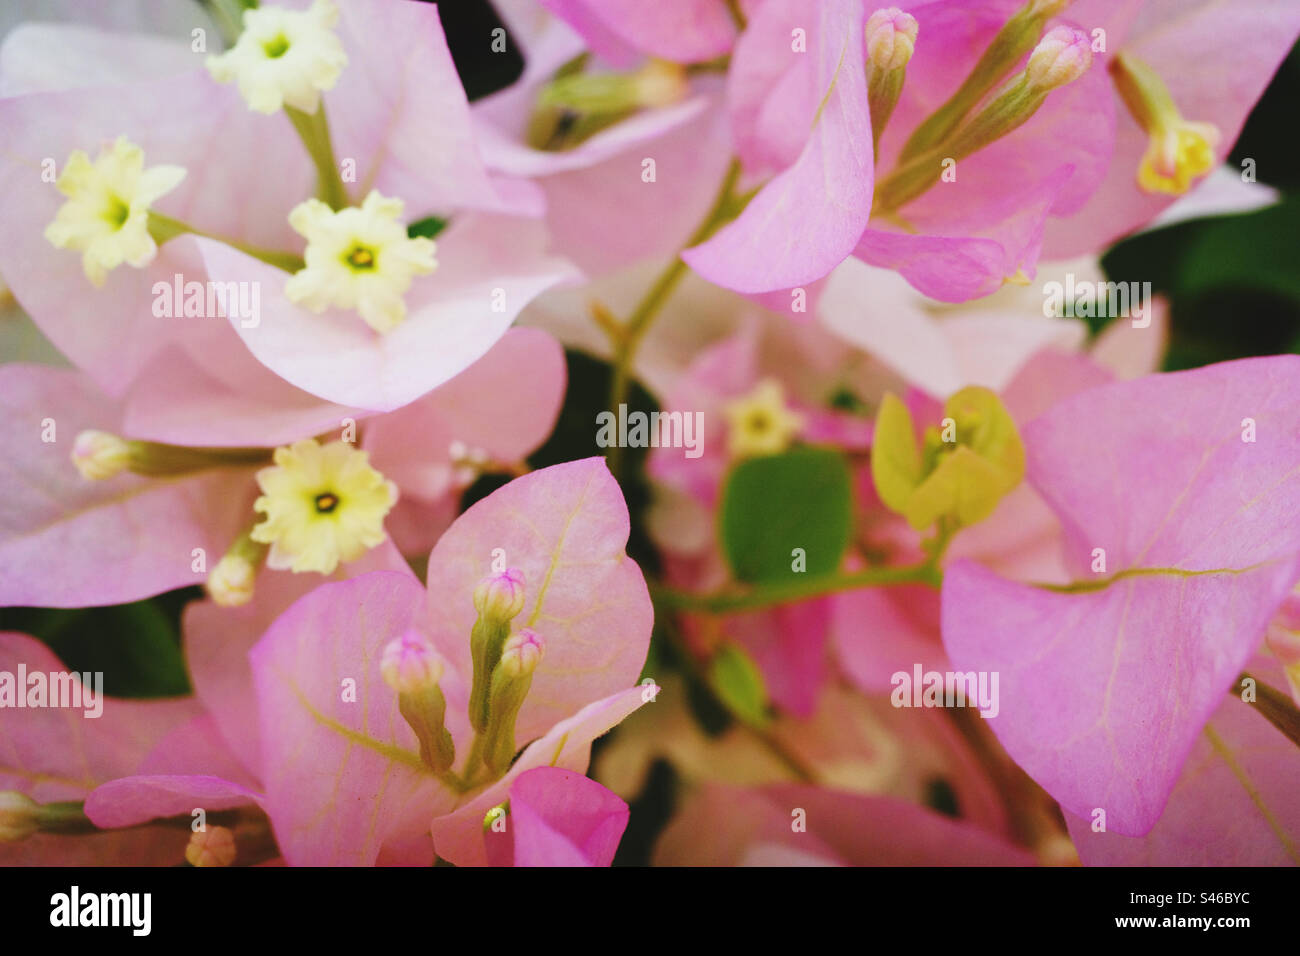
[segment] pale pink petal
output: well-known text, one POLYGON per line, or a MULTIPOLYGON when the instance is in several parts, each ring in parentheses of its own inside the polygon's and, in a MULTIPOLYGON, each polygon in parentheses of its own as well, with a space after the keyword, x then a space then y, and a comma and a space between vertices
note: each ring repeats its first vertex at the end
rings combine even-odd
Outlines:
POLYGON ((460 674, 471 675, 469 636, 476 617, 471 592, 491 572, 496 559, 523 573, 526 597, 524 608, 513 624, 535 628, 545 640, 545 653, 533 676, 531 690, 519 714, 515 733, 520 743, 541 735, 577 708, 634 684, 644 662, 654 615, 641 571, 624 552, 629 530, 628 515, 622 492, 601 458, 594 458, 550 467, 518 478, 468 509, 441 538, 430 556, 428 601, 433 642, 460 674))
MULTIPOLYGON (((324 585, 298 601, 282 615, 250 653, 259 713, 266 806, 281 850, 290 865, 373 865, 383 844, 416 837, 439 801, 452 799, 421 764, 414 735, 398 711, 397 695, 381 680, 378 663, 383 647, 416 623, 422 608, 423 591, 409 576, 376 571, 348 581, 324 585)), ((450 714, 457 706, 450 687, 456 675, 444 676, 450 714)))
POLYGON ((575 714, 559 722, 542 737, 528 746, 502 778, 451 813, 436 815, 432 822, 432 834, 437 855, 459 866, 482 866, 490 863, 483 831, 484 818, 488 811, 504 801, 514 780, 525 772, 537 767, 556 767, 580 773, 585 772, 590 758, 591 742, 617 725, 628 715, 653 698, 657 687, 631 687, 589 704, 575 714))
POLYGON ((412 218, 457 208, 521 212, 503 197, 487 172, 475 144, 468 103, 445 40, 436 4, 390 3, 381 0, 351 0, 340 5, 339 34, 350 60, 335 88, 324 95, 336 158, 356 163, 352 200, 359 203, 372 188, 403 199, 412 218))
MULTIPOLYGON (((1144 838, 1127 837, 1108 828, 1094 831, 1094 817, 1066 816, 1070 831, 1084 865, 1127 866, 1267 866, 1300 865, 1300 806, 1294 797, 1300 785, 1300 757, 1294 744, 1255 710, 1255 704, 1242 702, 1236 685, 1215 712, 1194 745, 1161 818, 1144 838)), ((1258 660, 1249 666, 1252 674, 1279 687, 1281 680, 1258 660)))
POLYGON ((250 468, 220 469, 168 482, 126 474, 101 481, 84 480, 70 459, 73 442, 82 429, 117 430, 120 421, 118 408, 77 371, 11 363, 0 370, 0 433, 9 452, 0 464, 7 492, 0 507, 0 603, 68 607, 123 603, 180 587, 202 583, 207 572, 195 569, 195 549, 203 549, 210 568, 248 519, 256 490, 250 468))
POLYGON ((1096 339, 1090 352, 1094 361, 1111 370, 1117 379, 1126 380, 1137 378, 1158 371, 1168 345, 1169 333, 1169 315, 1168 300, 1157 295, 1148 303, 1150 324, 1142 327, 1134 326, 1135 319, 1121 318, 1109 324, 1096 339))
POLYGON ((925 307, 922 299, 896 275, 851 258, 834 269, 817 308, 821 322, 846 341, 872 354, 902 375, 906 381, 941 399, 967 385, 982 385, 999 391, 1036 352, 1049 345, 1070 349, 1081 344, 1086 332, 1081 322, 992 310, 944 314, 925 307))
POLYGON ((974 827, 895 798, 855 795, 801 785, 778 785, 747 790, 712 784, 702 787, 662 834, 654 854, 655 865, 739 865, 761 848, 759 859, 770 859, 774 847, 796 856, 786 860, 804 865, 812 861, 863 866, 1026 866, 1035 862, 1030 854, 974 827), (801 813, 807 830, 796 832, 792 825, 801 813))
POLYGON ((298 241, 286 222, 289 209, 313 189, 310 163, 286 118, 251 113, 233 88, 218 86, 201 67, 197 72, 129 84, 35 94, 0 100, 0 137, 7 145, 0 159, 0 211, 9 237, 0 249, 0 270, 19 302, 56 346, 112 394, 120 394, 146 363, 171 341, 207 334, 220 320, 158 317, 152 312, 154 283, 171 284, 176 273, 201 281, 206 278, 193 246, 185 241, 165 244, 152 264, 140 270, 125 265, 110 272, 103 288, 95 288, 83 273, 80 253, 54 248, 42 235, 64 198, 42 175, 44 160, 51 160, 59 171, 75 148, 94 156, 102 145, 123 134, 142 147, 147 165, 171 164, 186 167, 189 175, 157 204, 158 211, 214 233, 270 248, 295 249, 298 241), (237 148, 214 149, 214 137, 237 148))
MULTIPOLYGON (((1247 117, 1300 33, 1300 7, 1288 0, 1245 0, 1227 7, 1215 0, 1147 0, 1120 46, 1108 39, 1109 49, 1130 52, 1151 66, 1166 84, 1175 103, 1188 121, 1214 123, 1221 135, 1214 154, 1223 161, 1233 147, 1247 117)), ((1116 141, 1107 174, 1085 207, 1072 217, 1050 224, 1044 255, 1062 257, 1096 249, 1148 222, 1175 201, 1172 196, 1142 192, 1136 184, 1137 168, 1150 139, 1121 104, 1117 105, 1116 141)))
POLYGON ((382 411, 399 408, 454 377, 487 352, 504 333, 520 310, 542 290, 573 276, 564 262, 542 254, 542 227, 526 220, 471 215, 458 220, 438 237, 438 268, 429 276, 417 277, 406 296, 408 316, 397 328, 385 334, 375 332, 353 311, 331 309, 318 316, 289 302, 282 293, 287 274, 221 244, 200 239, 205 261, 214 281, 260 281, 262 292, 262 320, 256 327, 245 328, 238 319, 230 319, 249 349, 261 362, 298 387, 335 403, 382 411))
MULTIPOLYGON (((90 717, 85 708, 55 707, 8 708, 0 730, 0 788, 22 791, 39 802, 79 800, 102 782, 134 772, 162 738, 199 712, 192 700, 139 701, 102 697, 92 711, 102 704, 100 717, 90 717)), ((0 670, 16 675, 21 664, 28 673, 67 673, 64 664, 40 642, 23 634, 4 632, 0 634, 0 670)), ((93 692, 100 689, 90 677, 86 682, 93 692)))
POLYGON ((609 790, 579 773, 554 767, 537 767, 518 776, 511 785, 509 826, 514 832, 514 866, 609 866, 629 820, 628 805, 609 790))
POLYGON ((917 586, 860 589, 837 596, 832 603, 834 613, 831 631, 839 660, 850 680, 865 693, 887 693, 892 689, 891 676, 901 670, 911 678, 914 665, 920 664, 922 671, 948 669, 948 660, 940 641, 938 594, 932 588, 917 586))
POLYGON ((27 93, 53 91, 73 87, 104 86, 147 78, 189 72, 195 67, 195 56, 188 43, 180 40, 132 33, 111 33, 82 24, 23 23, 6 35, 0 49, 0 97, 11 97, 27 93))
POLYGON ((539 329, 511 329, 482 359, 423 398, 389 414, 375 418, 366 429, 365 444, 374 466, 401 487, 403 495, 435 500, 450 490, 452 476, 449 449, 457 441, 469 450, 485 454, 491 462, 503 465, 516 464, 541 445, 552 429, 559 412, 567 380, 563 350, 551 336, 539 329))
POLYGON ((415 577, 391 542, 386 542, 340 568, 327 579, 315 573, 296 574, 262 567, 255 580, 253 601, 238 607, 220 607, 210 600, 190 602, 183 611, 182 626, 185 659, 196 695, 214 721, 224 741, 253 775, 261 774, 261 750, 257 701, 248 653, 279 616, 296 601, 327 581, 341 581, 379 569, 415 577))
POLYGON ((856 3, 828 0, 819 7, 817 23, 810 23, 809 53, 787 55, 812 57, 817 69, 817 86, 822 98, 813 117, 813 131, 797 161, 760 190, 738 219, 708 241, 681 254, 689 265, 712 282, 742 292, 762 292, 795 287, 823 277, 852 251, 866 225, 870 213, 873 171, 861 36, 863 25, 863 9, 856 3))
POLYGON ((1087 817, 1104 808, 1112 831, 1137 836, 1153 827, 1202 727, 1245 662, 1300 573, 1300 531, 1291 518, 1300 506, 1300 437, 1294 430, 1300 358, 1281 356, 1247 360, 1094 388, 1065 401, 1024 429, 1030 480, 1060 517, 1066 532, 1067 563, 1090 590, 1064 593, 1009 583, 968 562, 957 562, 946 571, 943 595, 943 640, 958 669, 1000 673, 1002 712, 990 724, 1010 755, 1072 814, 1087 817), (1256 422, 1256 441, 1243 441, 1245 419, 1256 422), (1090 571, 1099 554, 1105 552, 1105 573, 1090 571), (1080 449, 1104 449, 1104 454, 1081 454, 1080 449))
MULTIPOLYGON (((285 445, 308 435, 339 430, 349 418, 355 422, 367 413, 324 401, 292 386, 260 364, 253 362, 253 373, 235 388, 211 375, 212 362, 201 362, 180 349, 168 348, 146 366, 125 397, 123 431, 134 438, 183 445, 251 447, 285 445)), ((223 323, 232 340, 239 338, 223 323)))
POLYGON ((725 5, 714 0, 660 0, 652 5, 640 0, 542 0, 543 6, 562 17, 584 37, 593 51, 615 65, 625 62, 628 47, 664 59, 685 63, 706 61, 727 53, 735 37, 735 29, 725 5))

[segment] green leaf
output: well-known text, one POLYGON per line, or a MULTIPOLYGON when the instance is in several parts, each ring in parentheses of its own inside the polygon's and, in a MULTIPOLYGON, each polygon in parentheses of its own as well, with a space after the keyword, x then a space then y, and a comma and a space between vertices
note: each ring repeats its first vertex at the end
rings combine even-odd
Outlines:
POLYGON ((744 651, 735 645, 724 645, 714 657, 710 665, 709 681, 719 697, 738 718, 757 727, 766 724, 768 720, 767 708, 768 698, 763 678, 756 665, 744 651))
POLYGON ((749 459, 733 468, 724 487, 720 515, 720 533, 725 556, 737 580, 751 583, 793 581, 802 575, 821 576, 837 571, 850 537, 852 518, 851 476, 847 462, 838 451, 821 448, 800 448, 783 454, 749 459), (805 570, 795 570, 796 549, 802 549, 805 570))
POLYGON ((407 231, 410 238, 423 237, 433 239, 449 225, 449 220, 434 216, 430 216, 408 224, 407 231))
POLYGON ((69 670, 104 673, 104 693, 117 697, 139 698, 181 696, 191 691, 180 649, 176 622, 183 600, 195 597, 188 589, 145 601, 115 606, 73 609, 7 609, 0 619, 4 629, 22 630, 40 639, 57 654, 69 670))

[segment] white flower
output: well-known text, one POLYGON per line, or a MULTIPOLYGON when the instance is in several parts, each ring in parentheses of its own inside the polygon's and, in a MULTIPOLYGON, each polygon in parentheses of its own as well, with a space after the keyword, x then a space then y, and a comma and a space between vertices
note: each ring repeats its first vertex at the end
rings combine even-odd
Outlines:
POLYGON ((165 165, 145 169, 142 148, 119 136, 110 148, 102 148, 93 164, 83 150, 73 150, 55 186, 68 198, 43 234, 55 247, 82 251, 84 273, 95 286, 102 286, 108 272, 124 262, 139 269, 154 260, 158 247, 148 231, 149 205, 176 187, 186 175, 184 167, 165 165))
POLYGON ((305 268, 292 276, 286 284, 286 296, 292 301, 318 313, 328 307, 355 308, 370 326, 381 333, 392 330, 407 316, 403 297, 414 276, 431 273, 436 266, 434 241, 423 237, 411 238, 400 220, 404 203, 372 191, 361 206, 334 211, 317 199, 308 200, 295 207, 288 216, 291 227, 309 241, 304 255, 305 268))
POLYGON ((211 75, 220 83, 237 82, 241 94, 252 110, 267 114, 274 113, 286 105, 310 114, 317 110, 322 92, 333 88, 348 60, 338 37, 333 31, 340 15, 333 0, 317 0, 308 11, 297 11, 269 6, 246 10, 243 16, 243 31, 234 47, 225 53, 209 57, 206 64, 211 75))

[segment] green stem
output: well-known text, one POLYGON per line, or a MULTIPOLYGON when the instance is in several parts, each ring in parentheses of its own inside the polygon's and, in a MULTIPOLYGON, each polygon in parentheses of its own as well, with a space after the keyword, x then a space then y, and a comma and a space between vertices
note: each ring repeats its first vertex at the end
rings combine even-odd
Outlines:
POLYGON ((160 246, 179 235, 190 234, 219 241, 261 261, 291 273, 301 270, 305 264, 301 256, 291 253, 269 250, 236 240, 200 230, 184 222, 150 209, 148 229, 156 244, 160 246))
MULTIPOLYGON (((619 331, 614 343, 614 361, 608 407, 617 414, 620 405, 626 404, 630 388, 631 370, 637 349, 658 312, 687 271, 687 265, 678 255, 658 276, 619 331)), ((689 248, 703 242, 734 213, 734 190, 741 171, 739 160, 733 159, 729 165, 714 203, 705 218, 687 241, 684 248, 689 248)), ((616 443, 607 450, 609 470, 618 479, 621 467, 622 450, 616 443)))
POLYGON ((686 642, 679 631, 670 622, 665 622, 663 633, 679 654, 684 666, 684 677, 699 686, 706 693, 742 727, 754 736, 798 780, 804 783, 815 784, 819 782, 816 771, 767 728, 757 726, 744 715, 740 713, 725 699, 717 693, 693 649, 686 642))
POLYGON ((679 610, 719 614, 760 609, 806 600, 857 588, 919 584, 940 587, 943 573, 930 561, 922 564, 900 567, 873 567, 854 572, 816 577, 787 583, 757 587, 743 592, 717 592, 710 594, 691 593, 661 586, 652 586, 652 595, 656 601, 679 610))
POLYGON ((285 111, 304 144, 316 168, 318 180, 318 197, 336 211, 351 205, 334 156, 323 99, 314 114, 309 115, 290 106, 285 106, 285 111))

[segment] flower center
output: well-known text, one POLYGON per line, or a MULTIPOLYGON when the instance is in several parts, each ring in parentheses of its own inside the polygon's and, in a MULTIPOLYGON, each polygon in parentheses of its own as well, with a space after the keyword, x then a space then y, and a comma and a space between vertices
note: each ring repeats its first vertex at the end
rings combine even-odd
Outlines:
POLYGON ((103 218, 115 231, 120 230, 130 216, 130 206, 114 193, 109 193, 103 213, 103 218))
POLYGON ((282 57, 288 50, 290 46, 289 40, 282 34, 277 34, 275 37, 263 42, 262 47, 268 59, 276 59, 282 57))
POLYGON ((315 497, 314 503, 318 513, 323 514, 328 514, 334 511, 337 507, 339 503, 339 497, 330 492, 323 492, 315 497))
POLYGON ((375 255, 373 250, 358 244, 345 255, 344 260, 351 268, 358 271, 365 270, 373 270, 375 266, 375 255))

